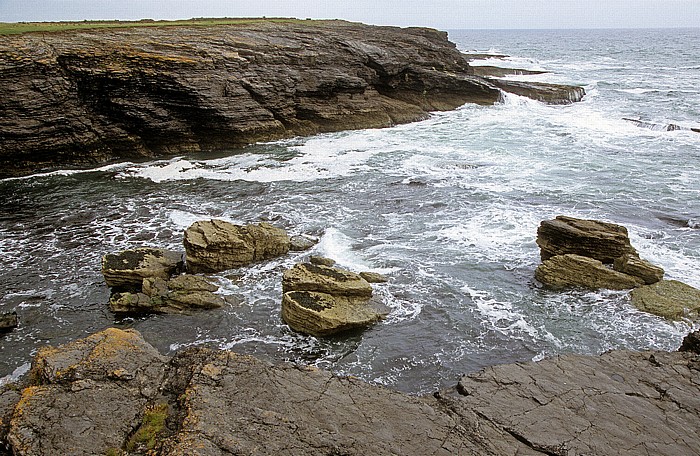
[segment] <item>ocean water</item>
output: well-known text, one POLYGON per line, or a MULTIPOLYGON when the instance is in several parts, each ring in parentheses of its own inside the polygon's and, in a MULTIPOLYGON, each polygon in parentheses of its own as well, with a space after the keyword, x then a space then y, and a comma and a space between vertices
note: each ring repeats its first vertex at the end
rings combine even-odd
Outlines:
POLYGON ((509 94, 496 107, 466 105, 454 111, 438 113, 421 122, 384 129, 351 131, 256 145, 213 156, 184 156, 143 163, 122 163, 88 171, 65 171, 0 182, 0 312, 17 311, 21 324, 15 331, 0 337, 0 383, 26 373, 32 356, 41 345, 65 343, 110 326, 137 329, 165 355, 194 344, 225 348, 271 360, 310 364, 412 393, 428 393, 455 384, 460 375, 494 364, 533 360, 564 353, 597 354, 610 349, 675 349, 693 326, 687 322, 671 322, 633 309, 626 292, 549 291, 532 278, 540 256, 534 239, 539 221, 561 214, 625 224, 641 256, 665 268, 667 276, 700 288, 700 134, 689 129, 700 127, 700 29, 671 30, 450 31, 460 50, 508 54, 505 60, 489 59, 473 63, 545 70, 549 73, 521 79, 585 85, 587 94, 582 102, 567 106, 551 106, 509 94), (321 242, 312 250, 215 276, 224 292, 242 297, 241 305, 186 316, 166 315, 117 319, 108 310, 109 292, 99 271, 102 254, 144 245, 181 248, 183 230, 196 220, 211 218, 243 223, 267 220, 292 232, 316 235, 321 242), (280 319, 281 273, 310 254, 330 256, 345 268, 385 273, 391 282, 374 287, 391 312, 386 320, 367 330, 324 340, 292 332, 280 319), (666 132, 669 123, 684 129, 666 132))

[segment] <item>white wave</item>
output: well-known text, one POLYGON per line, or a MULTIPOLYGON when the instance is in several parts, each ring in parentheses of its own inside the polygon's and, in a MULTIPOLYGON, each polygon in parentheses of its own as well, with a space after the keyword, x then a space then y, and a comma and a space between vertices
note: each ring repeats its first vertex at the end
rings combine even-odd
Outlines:
POLYGON ((657 91, 657 89, 632 88, 634 89, 616 89, 620 92, 622 92, 632 94, 638 94, 636 95, 644 94, 657 91))
POLYGON ((371 264, 362 257, 353 247, 353 240, 336 228, 331 227, 326 229, 319 243, 316 247, 316 250, 323 255, 336 261, 339 265, 355 271, 365 271, 380 272, 372 268, 371 264))
POLYGON ((29 371, 31 367, 31 363, 25 363, 18 367, 10 374, 1 378, 0 379, 0 388, 10 383, 16 382, 18 380, 29 371))
POLYGON ((476 289, 466 285, 460 289, 464 292, 471 298, 480 314, 485 317, 493 330, 506 334, 523 333, 534 339, 539 336, 539 331, 529 323, 526 320, 524 315, 517 311, 511 303, 497 300, 491 296, 489 292, 476 289))
POLYGON ((133 162, 123 162, 121 163, 106 165, 102 167, 83 169, 58 170, 49 172, 32 174, 27 176, 13 177, 2 179, 0 179, 0 182, 5 181, 23 180, 59 176, 67 176, 99 172, 106 172, 120 170, 133 166, 133 162))

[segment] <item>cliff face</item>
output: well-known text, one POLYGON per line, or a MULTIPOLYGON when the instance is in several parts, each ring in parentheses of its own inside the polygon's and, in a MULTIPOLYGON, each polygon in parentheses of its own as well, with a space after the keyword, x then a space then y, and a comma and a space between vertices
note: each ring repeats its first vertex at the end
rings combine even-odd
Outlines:
POLYGON ((334 21, 312 21, 276 23, 262 21, 250 24, 203 27, 132 28, 0 36, 0 85, 4 90, 0 102, 0 177, 25 174, 59 165, 93 165, 116 159, 146 157, 176 153, 224 149, 257 141, 354 128, 380 127, 422 119, 428 111, 452 109, 467 102, 490 104, 499 99, 499 90, 484 79, 472 75, 465 59, 443 33, 431 29, 378 27, 334 21))

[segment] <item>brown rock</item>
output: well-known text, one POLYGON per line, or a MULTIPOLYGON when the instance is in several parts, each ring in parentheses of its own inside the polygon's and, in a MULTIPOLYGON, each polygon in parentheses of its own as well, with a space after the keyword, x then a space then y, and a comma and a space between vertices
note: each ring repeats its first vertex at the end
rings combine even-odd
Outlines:
POLYGON ((371 283, 384 283, 388 282, 389 279, 385 275, 377 273, 371 272, 360 272, 359 275, 368 282, 371 283))
POLYGON ((0 334, 10 331, 18 326, 18 320, 16 312, 11 312, 9 313, 0 313, 0 334))
POLYGON ((256 225, 248 225, 242 226, 219 220, 197 221, 185 231, 184 240, 186 254, 187 270, 193 273, 206 272, 218 272, 247 265, 256 262, 276 257, 285 254, 289 251, 290 241, 285 231, 264 222, 256 225))
POLYGON ((592 220, 579 219, 563 216, 558 216, 553 220, 546 220, 541 222, 537 232, 537 243, 540 248, 541 260, 546 260, 553 256, 571 253, 596 259, 606 264, 611 264, 617 258, 626 254, 637 255, 636 250, 631 246, 626 228, 620 225, 592 220))
POLYGON ((535 271, 535 278, 542 283, 556 288, 579 287, 594 289, 604 288, 606 289, 621 290, 634 288, 643 284, 643 280, 607 268, 598 260, 574 254, 566 254, 554 256, 543 262, 535 271))
POLYGON ((697 320, 700 316, 700 290, 678 281, 674 280, 662 280, 653 284, 640 287, 632 291, 631 295, 631 301, 634 306, 643 311, 658 315, 671 320, 679 320, 686 319, 697 320))
POLYGON ((368 298, 341 296, 309 291, 292 291, 283 294, 282 307, 282 318, 290 327, 296 331, 317 336, 326 336, 353 329, 363 328, 384 318, 389 312, 378 303, 368 298))
POLYGON ((645 284, 653 284, 663 279, 664 273, 663 268, 656 266, 645 260, 641 259, 635 255, 627 254, 615 259, 613 266, 614 270, 633 276, 641 278, 645 284))
POLYGON ((151 248, 138 248, 133 250, 127 250, 114 254, 104 255, 102 259, 102 273, 108 286, 140 289, 142 282, 144 278, 156 278, 168 279, 173 275, 180 272, 183 266, 183 253, 163 249, 151 248))
POLYGON ((347 296, 364 297, 368 298, 372 296, 372 288, 370 284, 358 274, 345 270, 337 268, 307 263, 300 263, 285 272, 283 276, 283 292, 294 291, 312 291, 324 293, 336 296, 347 296))
POLYGON ((330 258, 323 257, 319 256, 313 256, 313 255, 309 257, 309 262, 314 265, 323 266, 333 267, 336 263, 336 261, 330 258))

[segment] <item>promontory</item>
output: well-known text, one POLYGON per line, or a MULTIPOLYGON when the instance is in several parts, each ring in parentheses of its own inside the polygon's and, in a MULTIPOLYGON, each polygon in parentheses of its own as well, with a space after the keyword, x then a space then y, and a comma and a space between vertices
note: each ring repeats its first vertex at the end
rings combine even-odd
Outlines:
POLYGON ((254 142, 349 129, 382 127, 424 119, 430 111, 453 109, 465 103, 494 104, 504 89, 552 103, 575 102, 583 96, 582 88, 547 84, 512 83, 475 75, 466 58, 443 32, 431 29, 370 26, 342 21, 260 20, 219 22, 200 21, 179 25, 140 27, 127 24, 114 28, 89 28, 0 35, 0 148, 0 178, 30 174, 38 171, 67 166, 89 167, 119 160, 129 160, 203 151, 225 151, 254 142))

